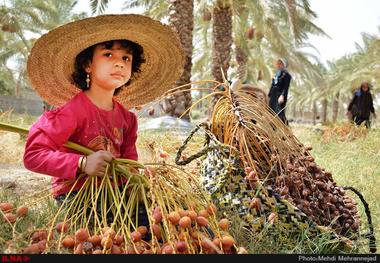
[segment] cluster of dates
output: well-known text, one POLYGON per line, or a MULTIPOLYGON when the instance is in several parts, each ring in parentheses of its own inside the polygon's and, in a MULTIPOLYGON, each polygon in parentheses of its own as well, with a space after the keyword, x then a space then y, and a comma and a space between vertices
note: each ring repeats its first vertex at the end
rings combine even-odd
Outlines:
POLYGON ((270 172, 267 182, 282 198, 290 202, 309 217, 312 221, 321 226, 331 227, 337 233, 346 237, 357 238, 354 234, 356 234, 361 223, 356 205, 359 203, 346 195, 346 191, 335 182, 331 173, 315 163, 313 158, 307 151, 313 148, 308 146, 301 157, 288 157, 290 158, 279 157, 273 154, 271 160, 274 165, 274 169, 270 172))

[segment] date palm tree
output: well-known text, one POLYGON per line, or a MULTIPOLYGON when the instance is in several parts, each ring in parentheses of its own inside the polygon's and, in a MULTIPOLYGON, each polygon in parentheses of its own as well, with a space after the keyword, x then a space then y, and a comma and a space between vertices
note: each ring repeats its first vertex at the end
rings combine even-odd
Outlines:
MULTIPOLYGON (((357 51, 351 54, 348 54, 337 60, 328 62, 329 69, 326 74, 326 84, 328 87, 328 91, 325 96, 332 102, 332 121, 337 123, 339 108, 341 113, 345 112, 344 106, 345 108, 352 97, 354 90, 358 88, 363 81, 366 81, 370 83, 374 83, 378 81, 380 77, 380 72, 378 64, 380 57, 380 35, 369 35, 362 32, 363 46, 356 44, 357 51)), ((376 92, 380 89, 375 85, 372 90, 376 92)))
POLYGON ((232 5, 231 1, 225 0, 217 0, 214 5, 212 11, 212 45, 211 49, 212 53, 212 71, 214 79, 219 82, 224 82, 223 75, 227 77, 227 73, 231 57, 231 47, 233 42, 232 29, 232 9, 233 5, 232 5))
MULTIPOLYGON (((182 86, 191 82, 191 77, 193 49, 193 37, 194 21, 193 16, 194 4, 194 0, 168 0, 168 23, 175 32, 177 32, 180 38, 181 44, 185 52, 185 65, 183 74, 174 87, 182 86)), ((160 105, 164 112, 170 116, 179 117, 192 105, 191 86, 188 86, 183 89, 188 91, 171 95, 163 101, 160 105)), ((189 113, 183 116, 183 119, 190 120, 189 113)))
POLYGON ((299 51, 307 45, 307 34, 326 35, 322 30, 311 22, 317 16, 310 8, 308 1, 295 1, 273 0, 266 1, 262 0, 256 0, 254 1, 247 1, 243 6, 243 11, 240 20, 235 19, 235 46, 235 52, 238 71, 236 76, 243 81, 247 80, 252 83, 256 83, 263 78, 267 81, 270 80, 272 73, 268 75, 268 62, 265 58, 282 57, 286 57, 292 61, 292 70, 305 68, 298 65, 294 66, 300 60, 294 55, 299 54, 303 56, 299 51))
MULTIPOLYGON (((238 78, 260 86, 270 84, 274 69, 273 62, 274 57, 287 57, 291 63, 291 68, 294 79, 292 86, 294 103, 288 106, 307 107, 314 105, 314 111, 322 103, 324 120, 327 114, 327 105, 333 104, 343 106, 343 101, 348 99, 347 95, 341 93, 339 89, 352 89, 363 76, 380 76, 377 64, 379 51, 374 44, 370 45, 370 37, 367 37, 369 43, 348 63, 353 63, 360 68, 360 74, 352 74, 353 68, 339 63, 332 68, 321 70, 319 61, 316 57, 303 51, 305 47, 313 47, 307 40, 309 34, 327 36, 324 32, 312 22, 316 15, 311 9, 308 0, 217 0, 209 1, 199 0, 191 5, 194 10, 194 18, 184 11, 188 1, 172 0, 157 1, 147 0, 125 1, 131 7, 142 4, 146 9, 145 14, 159 20, 167 20, 174 30, 179 25, 171 22, 186 21, 194 19, 194 48, 184 48, 192 53, 192 60, 188 60, 189 66, 187 72, 192 72, 193 79, 208 79, 212 78, 220 82, 224 82, 223 75, 228 79, 238 78), (229 70, 231 65, 236 65, 236 69, 229 70), (230 61, 233 53, 236 61, 230 61), (230 49, 235 44, 235 50, 230 49)), ((185 105, 180 112, 187 106, 185 99, 190 99, 182 97, 173 97, 165 101, 163 106, 170 115, 181 103, 185 105)), ((107 4, 109 1, 100 0, 91 2, 107 4)), ((190 78, 183 78, 185 83, 189 82, 190 78)), ((187 30, 180 29, 187 34, 187 30)))
MULTIPOLYGON (((310 61, 316 58, 302 51, 303 47, 310 46, 306 41, 308 33, 319 35, 326 35, 323 31, 310 21, 317 16, 310 8, 308 1, 260 0, 248 1, 240 0, 226 1, 220 0, 209 3, 208 8, 212 14, 212 38, 211 42, 212 56, 212 71, 214 80, 224 82, 222 74, 228 79, 236 78, 259 86, 270 83, 273 73, 273 57, 286 57, 291 61, 293 73, 303 76, 316 74, 315 68, 310 61), (231 61, 232 44, 234 44, 235 61, 231 61), (236 66, 235 70, 228 71, 230 65, 236 66), (231 23, 231 27, 226 25, 231 23)), ((213 97, 214 104, 218 97, 213 97)))
MULTIPOLYGON (((0 37, 0 62, 9 74, 16 74, 17 78, 8 78, 8 84, 15 87, 15 94, 18 94, 20 87, 30 88, 26 68, 27 59, 34 42, 38 36, 62 24, 85 17, 85 13, 77 14, 73 14, 72 10, 78 1, 70 0, 28 1, 12 0, 7 3, 9 4, 0 6, 0 23, 2 30, 0 37), (16 69, 12 69, 6 66, 8 61, 12 61, 16 65, 16 69)), ((45 103, 45 108, 49 109, 52 107, 45 103)))

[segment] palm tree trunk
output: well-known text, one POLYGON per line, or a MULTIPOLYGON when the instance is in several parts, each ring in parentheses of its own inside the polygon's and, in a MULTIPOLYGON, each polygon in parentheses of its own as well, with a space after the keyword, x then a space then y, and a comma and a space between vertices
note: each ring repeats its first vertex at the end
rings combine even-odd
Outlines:
POLYGON ((303 119, 303 114, 304 116, 303 112, 304 113, 302 105, 300 109, 299 108, 300 118, 303 119))
POLYGON ((294 105, 291 107, 292 111, 292 116, 295 121, 297 118, 296 109, 296 105, 294 105))
MULTIPOLYGON (((183 74, 173 88, 190 83, 192 63, 193 43, 192 45, 193 37, 193 32, 194 22, 193 20, 194 0, 168 0, 168 15, 169 13, 168 23, 174 31, 178 33, 183 48, 185 52, 185 66, 183 74)), ((161 108, 168 116, 179 117, 192 105, 192 99, 190 90, 192 86, 189 86, 183 89, 189 91, 176 94, 170 96, 160 104, 161 108)), ((189 113, 183 116, 183 119, 190 120, 189 113)))
POLYGON ((327 111, 328 101, 327 99, 323 99, 322 102, 322 111, 321 116, 322 114, 321 118, 322 116, 321 120, 322 122, 326 122, 327 120, 327 111))
POLYGON ((333 101, 332 108, 333 112, 332 121, 334 123, 336 123, 337 118, 338 114, 339 104, 339 98, 340 94, 338 91, 335 96, 333 101))
POLYGON ((239 0, 237 4, 240 6, 235 16, 239 17, 239 19, 234 19, 235 29, 234 31, 235 35, 235 57, 237 64, 236 76, 243 84, 247 79, 247 68, 248 56, 247 52, 242 47, 245 43, 247 38, 252 40, 254 33, 254 28, 250 27, 247 34, 244 29, 248 26, 248 12, 246 12, 247 8, 245 6, 244 0, 239 0))
POLYGON ((317 106, 316 101, 313 102, 312 111, 312 121, 313 125, 316 125, 317 113, 317 106))
POLYGON ((237 64, 237 68, 236 75, 238 79, 242 82, 246 81, 247 63, 248 57, 246 53, 239 47, 236 44, 235 51, 235 56, 237 64))
MULTIPOLYGON (((224 82, 223 75, 228 79, 227 73, 231 57, 232 33, 232 14, 231 5, 227 1, 223 1, 219 0, 214 8, 212 16, 213 21, 212 30, 212 72, 214 80, 222 83, 224 82)), ((218 96, 214 96, 212 100, 213 107, 219 98, 218 96)), ((217 88, 216 85, 213 87, 217 88)))

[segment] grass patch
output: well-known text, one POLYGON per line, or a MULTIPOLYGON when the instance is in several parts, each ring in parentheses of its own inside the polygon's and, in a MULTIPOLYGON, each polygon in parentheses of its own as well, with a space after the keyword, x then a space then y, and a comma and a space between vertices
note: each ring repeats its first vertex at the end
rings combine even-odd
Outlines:
MULTIPOLYGON (((321 130, 311 126, 297 126, 292 128, 298 139, 306 145, 312 145, 314 149, 310 152, 315 158, 315 162, 327 170, 332 172, 334 179, 339 186, 352 186, 360 192, 368 203, 371 213, 377 245, 379 247, 380 234, 380 207, 378 182, 380 182, 380 146, 379 142, 380 136, 380 129, 371 129, 362 134, 355 136, 353 131, 345 136, 350 139, 342 141, 340 135, 334 136, 325 142, 325 138, 321 130)), ((362 224, 361 228, 364 233, 368 230, 367 219, 364 210, 364 208, 359 199, 353 192, 347 190, 347 195, 359 202, 358 207, 361 218, 362 224)), ((364 244, 358 244, 362 247, 361 252, 368 253, 367 240, 363 238, 364 244)))

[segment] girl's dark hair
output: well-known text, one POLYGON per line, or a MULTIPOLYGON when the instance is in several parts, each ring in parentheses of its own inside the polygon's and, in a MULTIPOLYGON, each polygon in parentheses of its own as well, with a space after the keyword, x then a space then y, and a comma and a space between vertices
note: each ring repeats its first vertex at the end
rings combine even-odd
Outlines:
MULTIPOLYGON (((86 81, 87 73, 85 69, 88 65, 88 61, 92 61, 94 53, 94 50, 97 45, 105 45, 106 49, 111 49, 116 41, 120 42, 121 47, 129 53, 133 55, 131 72, 132 74, 130 80, 124 85, 130 85, 131 81, 137 77, 133 74, 141 72, 140 68, 143 63, 145 63, 145 59, 143 57, 143 48, 139 45, 131 41, 125 40, 113 40, 100 43, 94 45, 89 47, 78 54, 75 60, 74 71, 72 74, 72 78, 74 82, 80 89, 84 91, 88 90, 86 81)), ((114 95, 117 95, 121 90, 123 85, 115 90, 114 95)))

